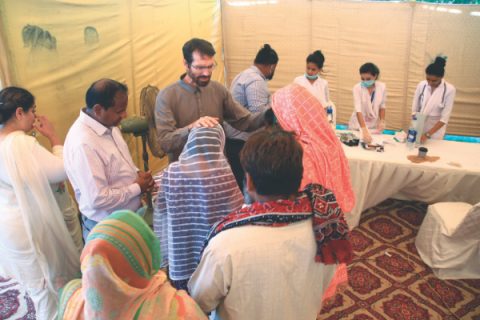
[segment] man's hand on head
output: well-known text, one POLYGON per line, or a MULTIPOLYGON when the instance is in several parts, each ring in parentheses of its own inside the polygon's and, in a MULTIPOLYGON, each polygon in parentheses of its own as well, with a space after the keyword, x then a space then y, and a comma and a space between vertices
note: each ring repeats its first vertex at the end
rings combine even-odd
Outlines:
POLYGON ((189 129, 203 127, 211 128, 214 127, 219 124, 219 118, 215 117, 205 116, 200 118, 188 126, 189 129))

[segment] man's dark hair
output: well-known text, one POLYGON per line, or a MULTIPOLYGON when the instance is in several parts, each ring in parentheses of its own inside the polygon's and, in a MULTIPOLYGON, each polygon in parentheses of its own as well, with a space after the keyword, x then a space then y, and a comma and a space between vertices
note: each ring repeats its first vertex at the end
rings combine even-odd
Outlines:
POLYGON ((193 61, 193 52, 197 50, 200 54, 212 57, 216 54, 215 50, 212 44, 209 42, 205 40, 197 38, 192 38, 191 40, 187 41, 184 45, 182 49, 184 59, 186 60, 188 65, 190 66, 193 61))
POLYGON ((113 106, 114 104, 114 99, 117 92, 122 92, 128 95, 128 89, 126 85, 111 79, 101 79, 91 84, 86 93, 86 104, 88 109, 91 109, 97 104, 101 105, 105 110, 113 106))
POLYGON ((271 48, 269 44, 264 44, 264 45, 258 52, 254 61, 255 64, 268 65, 270 65, 277 64, 279 60, 277 53, 271 48))
POLYGON ((258 132, 249 137, 242 150, 240 156, 241 164, 245 172, 249 174, 259 195, 277 195, 288 196, 296 193, 299 189, 303 173, 303 166, 302 162, 303 152, 301 145, 297 142, 293 133, 282 130, 280 127, 273 127, 258 132))

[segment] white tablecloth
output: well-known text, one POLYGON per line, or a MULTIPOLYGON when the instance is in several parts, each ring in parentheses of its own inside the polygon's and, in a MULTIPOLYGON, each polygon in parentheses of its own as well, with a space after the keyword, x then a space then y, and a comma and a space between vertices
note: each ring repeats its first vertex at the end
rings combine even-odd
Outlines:
POLYGON ((428 148, 428 155, 441 157, 435 163, 428 162, 416 164, 407 159, 408 155, 418 155, 418 149, 409 150, 405 144, 394 141, 393 136, 385 135, 373 135, 374 140, 385 141, 384 152, 366 150, 361 147, 350 147, 342 144, 350 165, 352 185, 356 196, 356 204, 352 212, 345 215, 351 229, 358 225, 362 211, 376 205, 388 198, 419 200, 430 204, 442 201, 461 201, 473 204, 480 202, 480 144, 465 143, 441 140, 428 140, 424 146, 428 148))

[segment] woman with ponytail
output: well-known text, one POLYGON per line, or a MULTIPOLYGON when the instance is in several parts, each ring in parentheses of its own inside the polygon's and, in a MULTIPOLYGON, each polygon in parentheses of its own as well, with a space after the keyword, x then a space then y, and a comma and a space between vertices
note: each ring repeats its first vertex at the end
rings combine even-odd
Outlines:
POLYGON ((423 133, 421 140, 422 144, 428 139, 443 139, 453 106, 456 91, 455 87, 443 79, 445 72, 446 58, 439 56, 426 69, 426 80, 421 81, 417 86, 412 105, 412 115, 418 112, 426 116, 423 133))
POLYGON ((328 81, 320 77, 320 72, 322 72, 325 58, 320 50, 317 50, 310 54, 309 54, 306 60, 306 70, 305 74, 297 77, 294 80, 295 83, 300 85, 307 89, 310 93, 318 99, 325 109, 329 104, 329 96, 328 81))

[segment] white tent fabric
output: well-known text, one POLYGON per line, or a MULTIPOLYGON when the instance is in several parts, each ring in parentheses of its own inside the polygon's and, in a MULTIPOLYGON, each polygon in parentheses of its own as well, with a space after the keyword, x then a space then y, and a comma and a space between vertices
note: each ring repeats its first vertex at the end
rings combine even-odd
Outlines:
POLYGON ((280 60, 269 88, 273 91, 293 81, 295 77, 305 72, 306 55, 320 48, 326 57, 323 75, 329 82, 331 100, 337 105, 337 122, 346 124, 353 110, 352 86, 360 80, 358 69, 364 62, 373 62, 380 67, 380 79, 387 84, 387 127, 391 129, 407 129, 415 86, 425 78, 425 68, 440 53, 448 56, 445 79, 457 87, 454 109, 446 132, 451 134, 480 135, 480 66, 477 62, 480 55, 480 7, 473 5, 442 5, 411 2, 345 1, 331 0, 223 0, 222 13, 227 74, 227 82, 230 83, 234 76, 253 63, 256 52, 265 43, 269 43, 278 52, 280 60))
MULTIPOLYGON (((37 100, 37 112, 48 116, 63 137, 78 115, 79 109, 85 105, 84 98, 86 90, 92 82, 101 78, 110 78, 126 83, 129 88, 128 114, 140 114, 139 98, 142 89, 150 84, 161 89, 178 79, 184 70, 181 48, 185 42, 194 37, 203 38, 212 42, 217 52, 216 59, 219 66, 213 74, 213 79, 224 83, 224 70, 222 53, 221 11, 219 2, 215 0, 198 1, 190 0, 140 0, 122 1, 72 0, 64 1, 42 0, 27 0, 23 1, 0 1, 0 77, 4 86, 15 85, 25 87, 35 95, 37 100)), ((141 165, 140 139, 125 137, 137 166, 141 165)), ((166 161, 151 157, 151 166, 154 170, 166 165, 166 161)))

